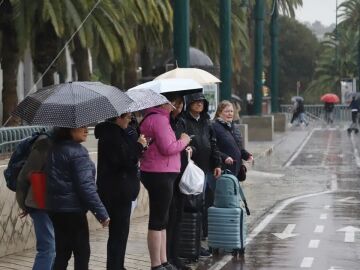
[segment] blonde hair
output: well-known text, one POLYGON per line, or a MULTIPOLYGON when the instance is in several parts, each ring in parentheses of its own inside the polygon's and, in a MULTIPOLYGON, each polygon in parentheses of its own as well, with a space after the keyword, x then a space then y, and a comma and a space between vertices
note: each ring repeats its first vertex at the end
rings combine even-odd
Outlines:
POLYGON ((226 108, 226 107, 231 106, 234 108, 233 104, 229 101, 228 100, 224 100, 222 101, 218 104, 218 106, 214 117, 215 119, 219 117, 220 117, 221 112, 226 108))

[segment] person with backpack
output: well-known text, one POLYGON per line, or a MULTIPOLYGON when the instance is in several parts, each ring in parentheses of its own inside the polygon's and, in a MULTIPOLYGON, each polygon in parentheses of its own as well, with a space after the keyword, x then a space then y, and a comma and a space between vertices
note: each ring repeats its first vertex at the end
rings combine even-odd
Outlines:
MULTIPOLYGON (((185 132, 190 135, 193 135, 190 146, 193 150, 192 158, 196 165, 202 169, 206 176, 206 181, 204 193, 204 202, 205 200, 202 216, 202 229, 203 237, 207 237, 207 210, 213 203, 213 192, 215 188, 215 182, 214 177, 217 178, 221 175, 221 160, 220 153, 217 147, 216 137, 212 127, 208 113, 208 102, 202 93, 195 93, 186 96, 186 110, 183 115, 186 129, 185 132)), ((210 253, 201 247, 200 256, 210 256, 210 253)))
POLYGON ((130 130, 129 124, 132 119, 130 113, 126 113, 98 124, 95 128, 95 136, 98 140, 98 152, 97 181, 98 193, 110 216, 109 233, 107 245, 107 270, 118 270, 125 269, 124 265, 126 249, 129 231, 132 202, 138 195, 140 188, 140 180, 138 176, 138 166, 139 158, 147 146, 147 141, 143 135, 138 136, 136 130, 132 128, 130 130))
POLYGON ((47 181, 47 202, 50 209, 49 215, 53 223, 55 233, 56 255, 53 270, 65 270, 73 253, 74 256, 74 270, 88 270, 90 255, 89 228, 86 214, 89 209, 103 226, 108 226, 110 219, 106 210, 97 193, 95 181, 95 165, 90 159, 88 151, 81 143, 86 141, 88 133, 87 127, 82 127, 78 128, 56 128, 54 132, 53 141, 53 146, 50 152, 46 167, 47 181))
MULTIPOLYGON (((33 172, 43 172, 45 168, 49 152, 52 146, 52 140, 49 136, 49 134, 43 133, 41 134, 33 135, 37 137, 32 145, 28 145, 30 153, 18 175, 16 186, 16 198, 19 206, 22 211, 21 217, 25 217, 28 213, 33 221, 34 230, 36 239, 36 251, 37 251, 32 270, 52 270, 55 257, 55 238, 53 225, 47 212, 49 209, 45 203, 45 207, 39 205, 33 195, 33 188, 31 185, 31 177, 33 172)), ((47 194, 43 194, 45 200, 47 194)))

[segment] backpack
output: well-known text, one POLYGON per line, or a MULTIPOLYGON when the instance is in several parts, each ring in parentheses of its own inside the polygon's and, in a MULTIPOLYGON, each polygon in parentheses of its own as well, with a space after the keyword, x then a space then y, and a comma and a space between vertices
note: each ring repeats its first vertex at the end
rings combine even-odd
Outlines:
POLYGON ((214 197, 214 206, 220 208, 245 208, 247 215, 250 215, 250 212, 248 208, 244 193, 241 188, 237 177, 227 171, 219 177, 216 182, 216 187, 214 197))
POLYGON ((9 161, 8 166, 4 171, 4 177, 6 182, 6 186, 12 191, 16 192, 16 186, 17 178, 31 151, 33 143, 37 140, 40 135, 45 135, 49 136, 49 134, 43 131, 33 133, 31 137, 26 138, 20 142, 17 146, 15 150, 12 154, 9 161))

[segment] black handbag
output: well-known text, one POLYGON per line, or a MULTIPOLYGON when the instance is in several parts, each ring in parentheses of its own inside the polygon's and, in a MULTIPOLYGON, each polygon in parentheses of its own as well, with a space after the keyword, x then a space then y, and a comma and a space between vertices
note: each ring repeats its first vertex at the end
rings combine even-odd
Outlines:
POLYGON ((245 165, 241 164, 237 177, 240 182, 242 182, 246 180, 246 177, 247 169, 245 165))

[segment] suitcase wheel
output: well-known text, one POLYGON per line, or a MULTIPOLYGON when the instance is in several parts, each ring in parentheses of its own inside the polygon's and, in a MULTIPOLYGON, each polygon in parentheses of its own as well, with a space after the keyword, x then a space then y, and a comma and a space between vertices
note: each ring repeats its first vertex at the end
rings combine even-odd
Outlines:
POLYGON ((241 248, 243 249, 233 249, 232 253, 232 257, 233 256, 235 257, 244 255, 245 251, 245 248, 241 248))
POLYGON ((214 255, 219 255, 219 248, 215 248, 209 247, 209 252, 213 254, 214 255))

